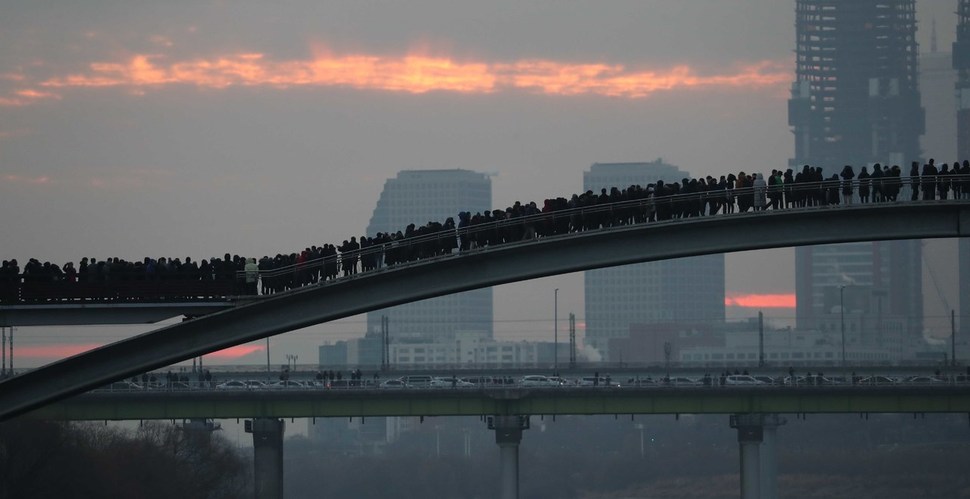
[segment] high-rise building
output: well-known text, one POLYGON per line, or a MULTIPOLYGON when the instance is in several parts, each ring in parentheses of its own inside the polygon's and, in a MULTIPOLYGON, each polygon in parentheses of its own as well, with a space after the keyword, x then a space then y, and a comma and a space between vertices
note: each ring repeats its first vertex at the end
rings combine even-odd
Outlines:
MULTIPOLYGON (((585 271, 585 303, 586 343, 601 353, 604 359, 620 360, 618 352, 615 356, 609 352, 609 339, 628 337, 631 324, 649 324, 688 321, 724 322, 725 313, 725 256, 718 254, 585 271)), ((644 185, 661 180, 672 183, 689 177, 688 173, 659 159, 649 163, 594 163, 584 175, 584 189, 596 192, 614 187, 622 189, 635 184, 644 185)))
MULTIPOLYGON (((807 163, 835 174, 844 165, 896 164, 908 169, 909 162, 921 158, 919 139, 925 129, 925 118, 919 93, 916 29, 915 0, 796 0, 796 77, 789 102, 789 121, 795 136, 795 156, 789 163, 796 167, 807 163)), ((796 248, 796 313, 798 328, 817 328, 823 314, 831 313, 832 302, 843 286, 854 286, 885 297, 886 310, 907 318, 907 334, 916 335, 922 331, 922 247, 920 241, 873 242, 796 248)))
MULTIPOLYGON (((399 172, 396 177, 387 180, 365 233, 370 237, 382 233, 402 231, 410 224, 420 226, 432 221, 443 222, 450 216, 458 223, 458 212, 467 211, 474 213, 492 209, 491 180, 486 174, 452 168, 452 170, 407 170, 399 172)), ((379 336, 381 332, 381 317, 387 315, 391 341, 440 341, 453 338, 456 332, 479 332, 483 337, 492 338, 493 298, 491 287, 434 298, 367 313, 368 336, 379 336)))
POLYGON ((960 314, 959 321, 961 337, 965 340, 970 334, 970 238, 960 238, 958 245, 959 287, 959 306, 960 314))
MULTIPOLYGON (((953 67, 957 72, 956 95, 957 121, 957 139, 958 159, 970 159, 970 0, 959 0, 958 15, 957 38, 953 45, 952 55, 953 59, 953 67)), ((965 339, 970 333, 970 240, 962 237, 959 242, 959 283, 960 328, 961 334, 965 339)))
POLYGON ((917 337, 922 333, 923 315, 921 240, 868 242, 813 246, 796 248, 796 328, 801 329, 817 329, 821 322, 844 307, 847 312, 864 309, 873 316, 892 315, 905 323, 903 336, 917 337))
POLYGON ((793 128, 795 140, 795 155, 791 162, 792 167, 807 164, 832 170, 847 164, 863 165, 877 162, 903 165, 920 158, 919 139, 925 128, 924 110, 921 106, 918 79, 915 0, 796 0, 796 79, 792 86, 789 108, 789 123, 793 128))
POLYGON ((952 48, 952 66, 957 72, 957 81, 955 86, 957 121, 957 138, 958 158, 963 159, 970 158, 970 0, 959 0, 957 16, 958 14, 957 36, 952 48))

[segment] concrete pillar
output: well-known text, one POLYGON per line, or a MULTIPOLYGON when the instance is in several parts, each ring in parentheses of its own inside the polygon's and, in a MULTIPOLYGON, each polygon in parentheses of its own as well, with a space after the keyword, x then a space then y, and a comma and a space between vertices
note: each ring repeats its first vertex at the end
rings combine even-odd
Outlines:
POLYGON ((775 414, 770 414, 764 416, 763 427, 763 440, 761 448, 761 499, 778 499, 777 482, 777 428, 787 422, 786 419, 775 414))
POLYGON ((732 415, 730 419, 731 427, 737 429, 740 453, 741 499, 761 499, 761 466, 760 447, 763 437, 762 414, 743 414, 741 415, 732 415))
POLYGON ((246 433, 253 433, 254 453, 254 475, 255 497, 261 499, 283 499, 283 437, 285 424, 282 420, 274 418, 259 418, 245 421, 246 433))
POLYGON ((496 442, 500 448, 501 492, 499 498, 504 499, 518 499, 519 493, 518 452, 523 430, 529 427, 528 417, 518 416, 495 416, 488 419, 489 428, 495 430, 496 442))

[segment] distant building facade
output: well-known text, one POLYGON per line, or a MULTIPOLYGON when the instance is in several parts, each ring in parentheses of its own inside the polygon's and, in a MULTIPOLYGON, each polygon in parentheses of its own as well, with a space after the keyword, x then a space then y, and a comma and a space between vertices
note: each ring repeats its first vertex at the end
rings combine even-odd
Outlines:
POLYGON ((919 138, 925 132, 925 117, 921 102, 918 79, 915 0, 847 1, 819 0, 796 0, 796 77, 789 102, 789 123, 793 128, 796 151, 791 166, 807 164, 833 170, 845 164, 864 165, 877 162, 904 165, 920 158, 919 138))
MULTIPOLYGON (((958 15, 957 38, 953 45, 952 57, 953 69, 957 71, 956 98, 957 127, 956 132, 958 159, 970 159, 970 0, 960 0, 958 7, 958 15)), ((961 336, 966 339, 970 332, 970 240, 961 237, 958 244, 959 266, 959 296, 960 316, 959 321, 961 336)))
MULTIPOLYGON (((389 368, 398 369, 528 368, 549 366, 553 364, 554 348, 553 342, 507 341, 497 341, 483 336, 478 332, 457 332, 451 338, 425 342, 411 341, 389 343, 388 350, 389 368)), ((320 364, 323 369, 344 369, 363 368, 365 373, 378 369, 380 365, 381 344, 376 338, 357 338, 319 347, 320 364)))
POLYGON ((844 305, 846 310, 853 310, 852 303, 866 301, 865 312, 874 323, 876 317, 889 314, 904 319, 905 337, 921 338, 923 327, 922 261, 922 240, 904 241, 868 242, 802 247, 796 248, 795 270, 796 292, 796 327, 800 330, 819 329, 820 321, 827 320, 829 315, 837 312, 844 305))
MULTIPOLYGON (((372 237, 379 233, 403 231, 410 224, 420 226, 432 221, 443 222, 450 217, 458 223, 458 212, 465 211, 475 213, 491 209, 492 200, 491 181, 487 175, 467 170, 455 169, 451 170, 407 170, 399 172, 396 177, 387 180, 367 228, 367 235, 372 237)), ((389 334, 393 341, 435 341, 453 337, 457 331, 477 331, 489 339, 493 331, 493 292, 491 287, 429 299, 367 313, 367 336, 381 336, 381 316, 388 316, 389 334)))
MULTIPOLYGON (((584 275, 585 291, 586 345, 596 349, 605 360, 613 357, 609 351, 609 339, 628 336, 631 324, 653 323, 677 321, 699 321, 722 322, 725 316, 724 254, 717 254, 586 271, 584 275)), ((659 159, 653 162, 629 163, 594 163, 584 175, 584 189, 596 192, 614 187, 622 189, 634 184, 644 185, 661 180, 673 183, 689 178, 689 174, 659 159)))
POLYGON ((960 317, 958 318, 960 334, 964 341, 970 336, 970 238, 960 238, 958 244, 959 274, 959 297, 960 317))
MULTIPOLYGON (((831 321, 824 323, 821 330, 800 331, 789 328, 781 329, 765 328, 763 348, 756 320, 718 324, 700 323, 637 324, 631 327, 630 337, 611 339, 611 351, 622 351, 648 365, 658 367, 705 367, 713 369, 711 374, 717 374, 718 369, 757 369, 763 349, 765 365, 775 367, 807 367, 840 366, 842 358, 841 327, 839 316, 835 314, 836 327, 831 328, 831 321)), ((850 365, 876 365, 899 360, 899 348, 893 344, 863 343, 860 331, 864 328, 875 329, 866 325, 862 315, 854 312, 846 317, 846 363, 850 365)), ((887 317, 885 326, 887 331, 898 331, 900 324, 887 317)), ((617 353, 609 361, 620 362, 617 353)))
MULTIPOLYGON (((902 169, 921 157, 920 136, 925 132, 925 117, 920 98, 916 35, 915 0, 856 1, 796 0, 796 76, 789 103, 789 122, 795 136, 795 156, 789 163, 794 167, 808 164, 836 174, 843 165, 899 164, 902 169)), ((798 329, 816 328, 829 307, 823 298, 844 285, 862 286, 886 294, 885 308, 907 318, 908 335, 921 335, 923 310, 921 260, 921 241, 894 241, 890 242, 860 243, 796 248, 796 313, 798 329)))

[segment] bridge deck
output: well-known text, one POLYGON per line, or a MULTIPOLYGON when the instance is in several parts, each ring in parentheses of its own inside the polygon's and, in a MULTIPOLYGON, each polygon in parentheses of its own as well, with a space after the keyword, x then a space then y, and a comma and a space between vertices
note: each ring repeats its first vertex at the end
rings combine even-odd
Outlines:
POLYGON ((932 387, 859 387, 764 387, 614 388, 590 387, 539 389, 428 389, 390 390, 371 389, 248 391, 237 392, 201 391, 89 393, 34 410, 29 417, 59 420, 131 420, 209 418, 223 419, 263 417, 282 418, 336 417, 529 415, 581 415, 791 413, 970 413, 970 385, 932 387))

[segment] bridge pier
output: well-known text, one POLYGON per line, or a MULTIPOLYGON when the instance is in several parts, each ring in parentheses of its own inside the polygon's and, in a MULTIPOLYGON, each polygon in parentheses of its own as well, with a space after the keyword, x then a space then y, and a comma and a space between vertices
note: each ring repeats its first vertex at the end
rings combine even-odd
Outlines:
POLYGON ((500 448, 501 492, 499 498, 504 499, 518 499, 519 495, 518 451, 522 436, 522 431, 529 428, 529 416, 495 416, 488 418, 488 428, 495 430, 496 442, 500 448))
POLYGON ((787 423, 786 419, 776 414, 766 414, 763 419, 763 437, 761 451, 761 467, 760 471, 761 477, 761 499, 778 499, 777 480, 777 431, 778 427, 787 423))
POLYGON ((777 427, 784 424, 787 420, 774 414, 739 414, 730 416, 730 425, 737 430, 740 454, 741 499, 777 499, 777 476, 776 443, 777 427))
POLYGON ((253 434, 254 452, 254 479, 255 497, 262 499, 283 499, 283 437, 285 425, 283 420, 274 418, 257 418, 245 421, 245 432, 253 434))

